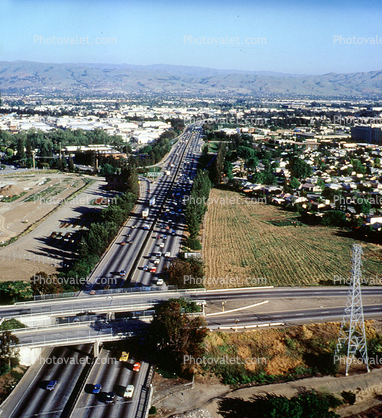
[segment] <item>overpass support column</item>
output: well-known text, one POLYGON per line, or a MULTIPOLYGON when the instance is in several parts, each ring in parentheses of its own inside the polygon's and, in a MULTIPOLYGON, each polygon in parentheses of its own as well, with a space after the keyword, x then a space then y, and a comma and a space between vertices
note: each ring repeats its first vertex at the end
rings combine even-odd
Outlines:
POLYGON ((94 354, 94 358, 97 358, 99 356, 100 352, 100 341, 98 340, 97 339, 94 343, 94 348, 93 352, 94 354))
POLYGON ((115 320, 115 312, 109 312, 111 311, 107 312, 107 320, 115 320))

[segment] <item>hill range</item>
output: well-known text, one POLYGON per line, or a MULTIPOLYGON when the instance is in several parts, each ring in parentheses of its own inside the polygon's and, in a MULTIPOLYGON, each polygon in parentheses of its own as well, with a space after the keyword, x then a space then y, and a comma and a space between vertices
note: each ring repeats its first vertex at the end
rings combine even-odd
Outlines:
POLYGON ((128 93, 143 94, 151 93, 156 94, 171 93, 175 94, 226 95, 248 95, 260 97, 278 96, 301 97, 375 98, 382 96, 382 71, 361 72, 345 74, 331 73, 320 75, 302 75, 255 71, 223 70, 195 67, 168 65, 153 65, 143 66, 123 64, 53 64, 22 61, 0 63, 0 88, 2 93, 28 94, 32 93, 73 95, 78 94, 124 94, 128 93))

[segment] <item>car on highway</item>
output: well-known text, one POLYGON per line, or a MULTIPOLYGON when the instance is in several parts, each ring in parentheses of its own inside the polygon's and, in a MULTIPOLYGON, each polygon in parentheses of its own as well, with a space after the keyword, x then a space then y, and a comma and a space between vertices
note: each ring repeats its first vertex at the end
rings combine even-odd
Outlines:
POLYGON ((160 259, 158 258, 157 258, 152 262, 155 264, 159 264, 160 263, 160 259))
POLYGON ((160 246, 158 247, 163 248, 165 244, 163 242, 158 245, 160 246))
POLYGON ((158 280, 157 278, 156 285, 158 286, 162 286, 164 284, 164 280, 160 278, 158 280))
POLYGON ((95 384, 93 387, 92 393, 95 394, 101 393, 100 392, 102 389, 102 385, 100 384, 95 384))
POLYGON ((150 267, 150 273, 156 273, 157 269, 156 267, 152 267, 151 269, 150 267))
POLYGON ((123 362, 127 362, 129 357, 129 353, 124 351, 123 351, 119 359, 119 361, 123 362))
POLYGON ((122 246, 123 246, 127 243, 124 241, 119 244, 122 246))
POLYGON ((174 236, 176 235, 176 231, 174 230, 172 230, 171 235, 174 236))
POLYGON ((138 372, 140 371, 141 364, 139 362, 135 362, 133 366, 133 371, 138 372))
POLYGON ((126 274, 126 270, 120 270, 119 274, 121 275, 119 276, 124 276, 126 274))
POLYGON ((162 253, 160 252, 154 252, 154 256, 157 257, 161 257, 162 255, 162 253))
POLYGON ((170 257, 171 255, 171 253, 169 252, 165 252, 164 256, 166 257, 170 257))
POLYGON ((144 270, 142 271, 148 271, 149 268, 148 265, 144 265, 142 269, 144 270))
POLYGON ((56 380, 52 380, 48 382, 46 386, 46 389, 50 391, 51 391, 56 387, 57 383, 57 381, 56 380))
POLYGON ((133 397, 134 389, 134 385, 128 385, 126 388, 123 396, 126 398, 131 398, 133 397))
POLYGON ((113 392, 109 392, 105 394, 105 403, 112 403, 115 397, 115 393, 113 392))
POLYGON ((143 224, 143 229, 146 230, 150 229, 149 228, 149 227, 146 223, 144 226, 143 224))

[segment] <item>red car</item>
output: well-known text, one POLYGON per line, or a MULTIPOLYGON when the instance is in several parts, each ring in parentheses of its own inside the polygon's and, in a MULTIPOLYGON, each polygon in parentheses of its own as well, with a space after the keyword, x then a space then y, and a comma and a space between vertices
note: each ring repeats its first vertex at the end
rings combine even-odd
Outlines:
POLYGON ((150 270, 151 273, 156 273, 157 269, 156 267, 152 267, 150 270))
POLYGON ((133 367, 133 371, 138 372, 140 371, 140 368, 141 366, 139 362, 135 362, 137 363, 134 363, 133 367))

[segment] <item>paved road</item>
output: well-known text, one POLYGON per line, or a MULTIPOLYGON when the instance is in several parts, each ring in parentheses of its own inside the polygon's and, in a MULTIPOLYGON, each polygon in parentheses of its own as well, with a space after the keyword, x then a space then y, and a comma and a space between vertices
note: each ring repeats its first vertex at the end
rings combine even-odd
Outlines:
POLYGON ((29 387, 25 388, 15 405, 16 398, 12 399, 14 401, 3 405, 3 410, 0 417, 15 418, 34 418, 38 417, 51 418, 60 418, 68 402, 72 392, 86 364, 91 357, 90 354, 92 347, 88 345, 81 345, 74 347, 58 347, 53 349, 49 357, 43 359, 42 366, 29 387), (57 385, 54 390, 50 391, 46 389, 47 383, 52 380, 57 380, 57 385))
MULTIPOLYGON (((9 318, 17 316, 22 320, 22 315, 50 314, 63 312, 74 313, 83 313, 87 311, 97 311, 97 308, 104 310, 108 307, 131 306, 139 304, 155 303, 156 301, 173 297, 187 297, 200 300, 213 301, 257 299, 270 299, 274 298, 278 299, 293 298, 316 298, 343 297, 345 300, 350 288, 342 286, 331 287, 313 287, 303 288, 297 287, 293 288, 289 287, 283 288, 269 288, 265 289, 259 288, 229 289, 211 290, 206 291, 200 290, 188 290, 173 292, 164 291, 134 292, 100 296, 94 295, 95 296, 84 295, 80 298, 52 300, 41 302, 30 302, 23 304, 5 306, 7 305, 0 306, 0 317, 5 317, 9 318)), ((362 294, 365 298, 369 296, 382 297, 382 287, 376 286, 367 286, 362 289, 362 294)))
POLYGON ((137 409, 139 399, 147 374, 149 365, 145 362, 140 362, 141 367, 139 372, 133 371, 133 365, 138 359, 129 358, 128 362, 120 362, 118 358, 115 354, 107 350, 102 350, 95 363, 77 402, 71 418, 102 418, 111 417, 115 418, 131 416, 135 416, 137 409), (124 398, 124 392, 126 387, 131 384, 134 385, 134 392, 132 398, 124 398), (113 402, 109 404, 105 404, 105 394, 108 392, 114 392, 116 396, 113 402), (102 384, 102 391, 98 394, 92 394, 94 384, 102 384))

